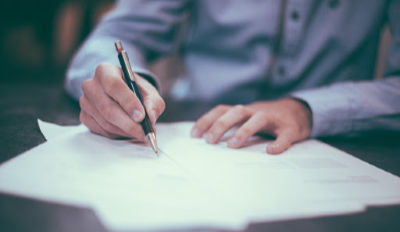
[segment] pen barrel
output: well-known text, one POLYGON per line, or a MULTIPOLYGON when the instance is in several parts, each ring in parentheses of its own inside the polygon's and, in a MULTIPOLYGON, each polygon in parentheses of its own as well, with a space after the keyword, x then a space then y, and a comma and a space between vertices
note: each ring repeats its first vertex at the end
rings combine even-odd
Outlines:
POLYGON ((148 113, 146 109, 142 98, 137 85, 136 86, 136 82, 132 82, 132 84, 134 91, 136 95, 140 101, 143 107, 145 112, 145 116, 143 120, 141 121, 141 125, 144 131, 145 136, 146 135, 150 133, 154 132, 153 128, 150 121, 149 116, 148 118, 148 113))
POLYGON ((121 67, 123 72, 124 80, 132 92, 134 92, 137 97, 140 101, 143 107, 145 112, 145 116, 141 123, 140 123, 144 131, 145 136, 146 135, 150 133, 154 132, 153 128, 149 119, 147 110, 146 109, 142 98, 138 87, 135 81, 134 77, 131 77, 133 74, 128 71, 129 68, 124 65, 129 65, 127 57, 126 56, 125 60, 122 52, 118 54, 118 58, 121 64, 121 67))

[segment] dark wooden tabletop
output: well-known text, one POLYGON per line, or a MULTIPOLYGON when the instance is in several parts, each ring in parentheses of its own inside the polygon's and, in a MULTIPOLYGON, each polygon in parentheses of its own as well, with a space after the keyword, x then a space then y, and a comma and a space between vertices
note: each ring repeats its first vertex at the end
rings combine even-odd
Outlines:
MULTIPOLYGON (((37 118, 63 125, 79 124, 79 105, 67 96, 63 89, 62 84, 58 80, 45 83, 26 83, 22 82, 0 83, 0 163, 46 141, 37 126, 37 118)), ((13 196, 0 194, 0 231, 107 231, 91 209, 51 203, 13 196)), ((280 221, 267 223, 251 224, 245 231, 396 231, 400 231, 400 206, 371 207, 366 212, 354 214, 337 216, 327 216, 315 218, 280 221)), ((361 159, 400 177, 400 134, 390 134, 382 132, 375 132, 355 138, 343 138, 337 137, 320 139, 323 141, 347 152, 361 159)), ((194 120, 210 107, 205 104, 189 102, 181 103, 176 103, 167 102, 167 110, 160 120, 167 121, 194 120), (183 108, 186 114, 180 114, 183 108)))

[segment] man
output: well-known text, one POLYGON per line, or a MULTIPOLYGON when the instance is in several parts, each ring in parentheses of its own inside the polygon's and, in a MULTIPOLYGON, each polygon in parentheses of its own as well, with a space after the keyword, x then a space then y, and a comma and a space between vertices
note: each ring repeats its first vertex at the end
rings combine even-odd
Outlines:
POLYGON ((272 154, 281 153, 294 143, 310 137, 350 134, 374 130, 400 130, 400 0, 379 1, 373 0, 342 1, 338 0, 264 0, 207 0, 201 1, 179 0, 124 0, 118 2, 113 11, 102 20, 74 58, 67 74, 66 88, 76 98, 80 98, 81 111, 80 119, 91 131, 111 138, 128 137, 143 140, 144 135, 139 123, 145 115, 139 101, 123 82, 113 42, 119 38, 135 64, 135 71, 142 76, 137 82, 144 97, 144 103, 153 125, 166 106, 155 88, 160 81, 146 69, 147 64, 179 47, 181 50, 186 72, 187 89, 182 95, 187 99, 230 104, 217 106, 198 120, 192 131, 192 137, 203 137, 210 143, 216 143, 227 130, 238 125, 239 129, 228 141, 228 147, 240 148, 252 134, 262 132, 276 136, 276 140, 267 147, 267 152, 272 154), (388 57, 384 76, 378 81, 372 81, 377 47, 382 27, 388 23, 393 38, 388 57), (183 42, 177 43, 175 39, 180 22, 189 17, 187 34, 183 42))

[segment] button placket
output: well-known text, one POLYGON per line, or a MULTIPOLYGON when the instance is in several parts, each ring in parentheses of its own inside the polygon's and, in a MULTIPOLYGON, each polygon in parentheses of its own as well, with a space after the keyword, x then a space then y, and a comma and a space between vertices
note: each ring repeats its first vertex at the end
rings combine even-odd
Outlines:
POLYGON ((277 63, 277 64, 274 70, 275 83, 279 84, 283 84, 287 83, 291 81, 293 77, 292 75, 291 68, 294 64, 292 63, 296 62, 287 57, 281 57, 277 63))
POLYGON ((296 21, 298 20, 300 16, 299 17, 299 12, 296 10, 295 10, 291 12, 291 20, 296 21))
POLYGON ((288 2, 287 9, 285 19, 286 17, 285 23, 286 21, 284 37, 283 52, 290 54, 295 50, 298 43, 300 39, 301 34, 301 30, 303 26, 304 20, 304 10, 306 3, 301 0, 293 0, 288 2))

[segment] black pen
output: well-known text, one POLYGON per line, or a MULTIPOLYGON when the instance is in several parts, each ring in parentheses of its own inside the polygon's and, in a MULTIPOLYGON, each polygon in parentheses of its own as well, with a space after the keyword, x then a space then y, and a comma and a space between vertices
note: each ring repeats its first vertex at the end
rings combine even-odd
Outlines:
POLYGON ((115 42, 115 46, 118 53, 118 56, 121 67, 123 71, 124 77, 125 82, 131 90, 131 91, 135 93, 138 98, 143 106, 145 114, 144 120, 140 123, 146 136, 152 148, 157 155, 158 153, 158 149, 155 134, 149 118, 140 93, 136 83, 135 81, 136 79, 136 75, 132 70, 127 53, 126 52, 123 48, 121 43, 119 40, 115 42))

